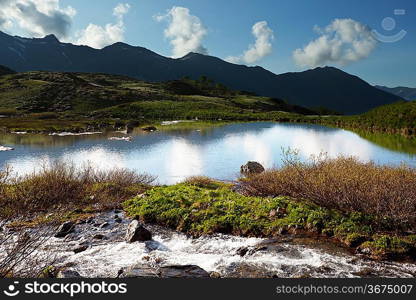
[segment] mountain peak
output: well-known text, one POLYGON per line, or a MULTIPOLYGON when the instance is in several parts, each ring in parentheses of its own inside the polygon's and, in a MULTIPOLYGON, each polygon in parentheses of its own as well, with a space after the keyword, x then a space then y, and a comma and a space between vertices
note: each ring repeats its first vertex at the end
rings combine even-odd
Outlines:
POLYGON ((43 39, 44 40, 52 42, 59 42, 58 38, 53 34, 48 34, 50 35, 46 35, 43 39))
POLYGON ((314 71, 320 71, 318 70, 325 71, 336 71, 343 72, 342 70, 332 66, 323 66, 321 67, 317 67, 313 69, 310 69, 314 71))
POLYGON ((209 55, 199 53, 195 52, 189 52, 189 53, 182 57, 176 59, 181 60, 185 60, 193 58, 204 57, 209 57, 209 55))

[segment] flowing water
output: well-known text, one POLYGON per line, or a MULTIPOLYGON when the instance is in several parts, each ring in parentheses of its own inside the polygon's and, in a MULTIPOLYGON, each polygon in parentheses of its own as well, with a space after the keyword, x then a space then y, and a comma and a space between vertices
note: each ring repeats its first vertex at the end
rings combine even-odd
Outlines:
POLYGON ((222 277, 262 278, 267 277, 343 277, 416 277, 416 265, 411 263, 389 262, 376 262, 352 254, 345 249, 332 243, 318 239, 306 238, 298 238, 287 236, 277 240, 239 237, 220 234, 195 238, 158 226, 145 225, 153 234, 153 241, 143 243, 139 242, 128 243, 123 240, 129 220, 120 213, 116 213, 124 220, 120 223, 114 221, 115 212, 109 212, 95 217, 92 222, 77 225, 75 232, 64 238, 52 238, 43 244, 37 254, 45 257, 45 261, 54 257, 56 266, 64 266, 86 277, 116 277, 120 270, 127 270, 131 267, 140 268, 150 266, 156 269, 162 266, 196 265, 209 272, 215 272, 222 277), (88 250, 75 254, 73 250, 80 245, 88 245, 88 250), (249 251, 242 257, 238 251, 244 247, 249 251), (99 233, 104 237, 99 240, 93 238, 99 233), (101 228, 103 223, 108 224, 105 228, 101 228))
POLYGON ((267 122, 224 124, 219 126, 207 126, 203 123, 189 122, 175 124, 168 122, 163 125, 157 126, 163 130, 147 132, 137 129, 128 134, 120 132, 91 133, 82 135, 64 133, 48 135, 36 135, 20 133, 0 135, 0 167, 9 165, 20 174, 28 173, 53 160, 66 160, 80 165, 88 163, 102 169, 110 169, 116 167, 127 168, 157 176, 159 183, 172 184, 194 175, 203 175, 222 180, 231 180, 237 178, 240 166, 248 161, 258 161, 266 167, 278 166, 281 162, 282 149, 290 148, 299 150, 302 160, 325 151, 331 158, 340 155, 353 155, 364 161, 373 161, 378 164, 397 165, 403 163, 416 167, 416 140, 389 136, 363 134, 364 138, 353 132, 316 125, 286 124, 267 122))

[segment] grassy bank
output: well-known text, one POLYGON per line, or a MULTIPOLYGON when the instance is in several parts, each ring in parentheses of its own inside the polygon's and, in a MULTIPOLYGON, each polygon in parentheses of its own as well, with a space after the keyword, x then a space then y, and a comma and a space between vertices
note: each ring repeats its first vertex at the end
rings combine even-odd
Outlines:
POLYGON ((361 163, 351 158, 341 158, 334 160, 326 159, 305 164, 289 161, 280 169, 267 171, 261 174, 242 179, 237 187, 213 181, 207 178, 195 178, 179 185, 152 188, 145 194, 125 202, 124 207, 130 216, 139 218, 145 222, 161 224, 194 235, 217 233, 224 233, 248 236, 269 237, 287 233, 304 233, 329 237, 370 256, 379 259, 415 258, 416 250, 416 194, 416 170, 405 167, 378 167, 372 164, 361 163))
POLYGON ((124 203, 124 207, 130 216, 139 217, 144 222, 155 223, 165 226, 196 236, 203 234, 222 233, 246 236, 271 237, 283 234, 309 234, 315 236, 321 235, 333 238, 359 251, 370 255, 374 258, 383 259, 414 258, 416 247, 416 235, 403 235, 379 224, 377 218, 357 212, 344 213, 339 210, 326 208, 309 201, 280 196, 276 197, 262 197, 244 196, 231 190, 228 186, 218 183, 205 183, 189 182, 167 187, 159 187, 149 190, 145 196, 137 197, 124 203))

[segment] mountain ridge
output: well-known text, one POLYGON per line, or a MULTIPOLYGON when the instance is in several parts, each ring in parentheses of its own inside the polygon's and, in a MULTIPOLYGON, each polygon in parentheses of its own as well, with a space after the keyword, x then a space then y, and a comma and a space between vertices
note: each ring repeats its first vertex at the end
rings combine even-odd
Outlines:
POLYGON ((401 86, 391 88, 386 86, 382 86, 376 85, 375 87, 386 92, 396 95, 405 99, 405 100, 412 101, 416 100, 416 88, 413 88, 401 86))
POLYGON ((175 59, 158 54, 148 49, 119 42, 100 49, 60 42, 55 36, 51 35, 41 38, 29 38, 13 37, 1 32, 0 37, 0 63, 18 71, 27 71, 38 70, 58 72, 77 72, 104 73, 129 76, 138 79, 153 82, 159 82, 188 77, 195 79, 205 76, 232 89, 249 91, 259 95, 283 99, 292 104, 311 108, 324 107, 347 114, 355 114, 362 113, 378 106, 395 102, 403 98, 380 90, 370 85, 358 77, 347 73, 333 67, 319 68, 302 72, 291 72, 278 75, 259 66, 248 66, 229 63, 217 57, 195 53, 190 53, 181 58, 175 59))

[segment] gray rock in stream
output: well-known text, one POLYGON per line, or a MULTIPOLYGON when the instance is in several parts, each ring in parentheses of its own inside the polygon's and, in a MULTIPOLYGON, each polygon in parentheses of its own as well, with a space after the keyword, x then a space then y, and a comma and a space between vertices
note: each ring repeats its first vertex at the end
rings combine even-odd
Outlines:
POLYGON ((125 278, 211 278, 208 272, 198 266, 194 265, 178 265, 164 266, 156 268, 149 266, 142 265, 138 265, 130 268, 123 272, 120 277, 125 278))
POLYGON ((129 225, 127 229, 126 236, 125 238, 127 242, 132 243, 137 241, 142 242, 148 241, 152 239, 152 235, 150 231, 143 227, 137 220, 133 220, 129 225))
POLYGON ((62 238, 73 232, 74 232, 75 227, 75 223, 71 221, 69 221, 60 225, 56 234, 55 235, 56 238, 62 238))
POLYGON ((71 270, 61 270, 63 271, 59 271, 57 275, 57 278, 62 278, 60 279, 67 278, 82 278, 82 277, 77 271, 71 270))

